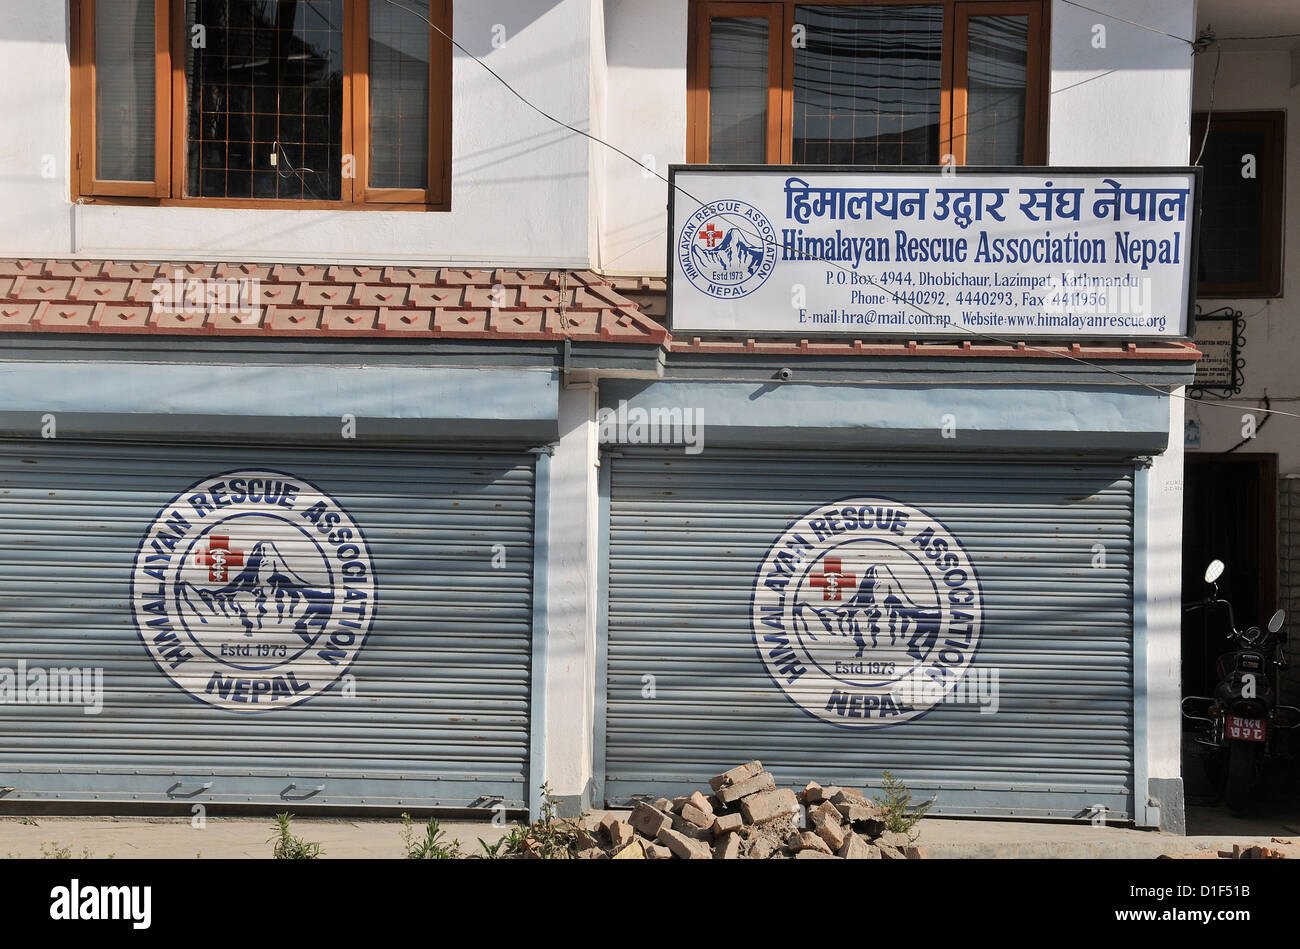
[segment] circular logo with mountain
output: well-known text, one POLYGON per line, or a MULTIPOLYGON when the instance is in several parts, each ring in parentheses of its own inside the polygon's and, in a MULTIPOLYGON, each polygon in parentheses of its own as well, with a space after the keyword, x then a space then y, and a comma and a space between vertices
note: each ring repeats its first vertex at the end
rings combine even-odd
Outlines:
POLYGON ((721 200, 704 205, 688 218, 678 235, 677 252, 678 262, 685 276, 697 289, 713 297, 728 299, 744 297, 760 287, 772 273, 776 264, 777 236, 771 223, 758 209, 744 202, 729 200, 721 200))
POLYGON ((754 643, 769 675, 791 701, 812 716, 836 726, 865 729, 895 725, 912 720, 952 697, 977 651, 981 638, 983 601, 979 578, 961 542, 940 522, 921 509, 880 497, 851 497, 814 508, 795 521, 770 547, 754 579, 751 618, 754 643))
POLYGON ((336 500, 306 480, 281 472, 253 469, 228 472, 194 483, 161 509, 145 533, 135 560, 130 599, 140 639, 161 671, 193 698, 221 709, 256 712, 298 705, 327 689, 349 669, 366 640, 375 615, 375 575, 371 554, 362 530, 336 500))

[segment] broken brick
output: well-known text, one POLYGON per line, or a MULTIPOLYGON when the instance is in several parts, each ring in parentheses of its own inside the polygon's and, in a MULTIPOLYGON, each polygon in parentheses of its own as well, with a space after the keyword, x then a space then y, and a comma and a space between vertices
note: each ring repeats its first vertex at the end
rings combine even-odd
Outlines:
POLYGON ((698 828, 705 829, 711 828, 714 820, 712 813, 704 811, 692 803, 688 802, 682 806, 680 813, 682 819, 698 828))
POLYGON ((837 852, 845 842, 846 832, 837 819, 829 817, 815 827, 814 833, 823 840, 832 852, 837 852))
POLYGON ((766 791, 745 797, 740 804, 746 822, 754 824, 795 813, 798 805, 794 792, 787 788, 766 791))
POLYGON ((744 817, 740 814, 731 814, 727 815, 720 815, 715 818, 711 828, 714 837, 718 837, 743 830, 744 826, 744 817))
POLYGON ((651 839, 656 839, 660 831, 666 827, 671 827, 672 819, 670 815, 638 800, 628 820, 634 829, 651 839))
POLYGON ((671 828, 675 831, 693 839, 705 841, 710 841, 712 837, 711 827, 703 828, 686 820, 682 815, 672 814, 671 819, 671 828))
POLYGON ((622 847, 632 843, 635 838, 635 831, 631 824, 625 822, 620 820, 614 822, 608 834, 611 843, 617 847, 622 847))
POLYGON ((714 859, 736 859, 740 857, 741 839, 737 834, 728 834, 715 844, 713 852, 714 859))
POLYGON ((656 837, 657 842, 665 846, 677 857, 683 859, 712 859, 713 855, 711 850, 707 844, 684 835, 665 826, 656 837))
POLYGON ((834 805, 829 802, 822 802, 811 809, 808 815, 814 826, 829 819, 833 816, 837 823, 842 823, 838 809, 834 805))
POLYGON ((911 844, 911 841, 906 833, 886 831, 880 834, 876 842, 878 846, 889 846, 899 850, 903 850, 911 844))
POLYGON ((713 808, 709 800, 701 792, 697 791, 688 796, 688 803, 693 806, 707 816, 711 822, 712 818, 714 817, 713 808))
POLYGON ((793 846, 800 851, 811 849, 828 854, 832 853, 831 849, 821 837, 812 832, 804 832, 793 842, 793 846))
POLYGON ((717 792, 720 800, 725 804, 730 804, 743 799, 748 796, 775 788, 775 782, 773 776, 767 772, 762 772, 743 782, 725 787, 717 792))
POLYGON ((879 849, 858 835, 850 833, 848 834, 842 847, 838 849, 837 855, 846 859, 881 859, 881 853, 879 849))
POLYGON ((835 793, 828 798, 834 804, 849 803, 866 804, 866 800, 862 792, 851 788, 837 788, 835 793))
POLYGON ((710 786, 716 793, 725 787, 729 787, 746 782, 762 772, 762 764, 756 760, 739 766, 710 779, 710 786))

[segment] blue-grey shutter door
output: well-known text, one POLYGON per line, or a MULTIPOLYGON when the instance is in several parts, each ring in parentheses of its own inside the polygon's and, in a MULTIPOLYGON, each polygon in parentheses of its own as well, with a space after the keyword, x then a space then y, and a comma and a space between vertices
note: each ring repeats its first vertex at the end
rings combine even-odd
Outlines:
POLYGON ((1082 818, 1105 806, 1110 817, 1131 816, 1133 783, 1132 462, 1001 459, 985 460, 708 451, 692 458, 678 450, 617 453, 611 457, 603 789, 610 804, 644 794, 676 795, 735 765, 757 758, 782 782, 879 787, 883 769, 903 778, 918 800, 937 795, 934 813, 1082 818), (758 660, 750 628, 750 601, 756 569, 771 545, 791 523, 814 507, 848 496, 880 496, 921 508, 946 525, 965 547, 983 585, 984 637, 973 665, 999 669, 998 713, 941 705, 906 725, 852 732, 820 721, 791 704, 758 660))
POLYGON ((353 805, 464 806, 493 797, 519 807, 526 802, 534 478, 530 454, 457 454, 409 450, 84 442, 0 441, 0 668, 95 667, 103 669, 104 706, 97 716, 71 706, 0 704, 0 785, 13 787, 4 800, 192 801, 353 805), (337 684, 301 705, 248 715, 212 708, 183 693, 154 665, 132 622, 129 586, 137 546, 156 513, 189 485, 226 470, 273 469, 307 480, 334 498, 363 530, 376 568, 375 621, 350 670, 354 694, 337 684))

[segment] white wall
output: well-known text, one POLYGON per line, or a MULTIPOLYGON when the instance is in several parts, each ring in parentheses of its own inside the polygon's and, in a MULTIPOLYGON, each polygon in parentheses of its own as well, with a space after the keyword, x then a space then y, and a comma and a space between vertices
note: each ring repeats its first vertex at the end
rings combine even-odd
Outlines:
MULTIPOLYGON (((669 164, 686 161, 687 0, 605 0, 609 93, 607 112, 608 140, 666 178, 669 164)), ((664 275, 666 267, 668 185, 620 155, 607 155, 608 180, 601 254, 601 265, 609 274, 664 275)))
MULTIPOLYGON (((1148 773, 1151 778, 1178 778, 1181 774, 1181 647, 1182 593, 1181 584, 1184 463, 1181 434, 1183 426, 1185 388, 1179 387, 1170 400, 1170 444, 1166 452, 1154 458, 1148 481, 1148 501, 1147 532, 1148 544, 1146 616, 1147 624, 1148 773)), ((1135 801, 1140 815, 1142 800, 1135 801)))
MULTIPOLYGON (((1281 298, 1233 300, 1206 299, 1201 301, 1204 311, 1230 304, 1245 316, 1245 386, 1242 394, 1220 407, 1190 404, 1187 415, 1201 423, 1201 452, 1224 451, 1242 439, 1242 415, 1261 404, 1260 398, 1266 391, 1274 408, 1300 413, 1300 297, 1295 281, 1300 270, 1300 85, 1292 86, 1291 61, 1287 51, 1224 52, 1215 93, 1215 110, 1288 109, 1286 152, 1283 278, 1283 294, 1281 298)), ((1278 453, 1281 474, 1300 472, 1300 420, 1281 417, 1272 419, 1241 451, 1278 453)), ((1212 52, 1197 60, 1195 102, 1198 111, 1207 108, 1214 63, 1212 52)))
MULTIPOLYGON (((1092 0, 1087 5, 1151 28, 1144 29, 1056 0, 1052 10, 1052 64, 1049 133, 1049 163, 1056 165, 1187 165, 1193 56, 1188 44, 1155 31, 1191 38, 1195 36, 1194 0, 1092 0)), ((1146 574, 1147 659, 1147 769, 1151 778, 1178 778, 1181 774, 1181 538, 1183 478, 1182 422, 1184 406, 1181 388, 1170 401, 1170 443, 1167 451, 1154 459, 1148 479, 1147 516, 1148 558, 1146 574)), ((1146 801, 1136 801, 1139 816, 1146 801)))
POLYGON ((546 774, 552 792, 574 814, 589 802, 600 808, 604 803, 583 801, 593 775, 595 711, 598 546, 598 447, 595 419, 596 389, 588 385, 561 389, 559 409, 560 439, 551 462, 550 524, 549 531, 550 568, 547 594, 549 627, 547 631, 546 774))
MULTIPOLYGON (((590 131, 596 139, 607 140, 608 71, 605 38, 605 13, 603 0, 588 0, 591 20, 590 39, 590 131)), ((599 235, 603 224, 606 196, 608 150, 596 140, 588 141, 590 186, 588 202, 589 215, 588 236, 589 256, 593 269, 601 270, 599 235)))
MULTIPOLYGON (((501 266, 586 266, 589 261, 588 142, 531 112, 481 67, 457 52, 453 69, 453 175, 450 212, 314 211, 72 206, 69 199, 70 121, 66 5, 54 0, 6 0, 0 7, 0 89, 5 91, 0 128, 0 255, 232 260, 385 262, 501 266), (57 157, 57 178, 41 179, 42 155, 57 157)), ((590 0, 492 0, 454 3, 454 36, 542 108, 582 129, 590 125, 590 0), (498 49, 492 42, 494 24, 505 27, 506 42, 498 49)))
POLYGON ((1195 36, 1194 0, 1091 0, 1086 5, 1151 28, 1145 29, 1057 0, 1052 5, 1049 143, 1050 165, 1185 165, 1189 123, 1191 50, 1187 44, 1156 31, 1190 38, 1195 36))

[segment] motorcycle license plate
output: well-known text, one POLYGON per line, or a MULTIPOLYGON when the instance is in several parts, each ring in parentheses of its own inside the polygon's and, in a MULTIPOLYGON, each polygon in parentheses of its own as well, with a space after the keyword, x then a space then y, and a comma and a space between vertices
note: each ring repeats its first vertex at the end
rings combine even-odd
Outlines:
POLYGON ((1230 739, 1265 742, 1265 720, 1261 719, 1246 718, 1234 715, 1228 715, 1226 719, 1226 735, 1230 739))

